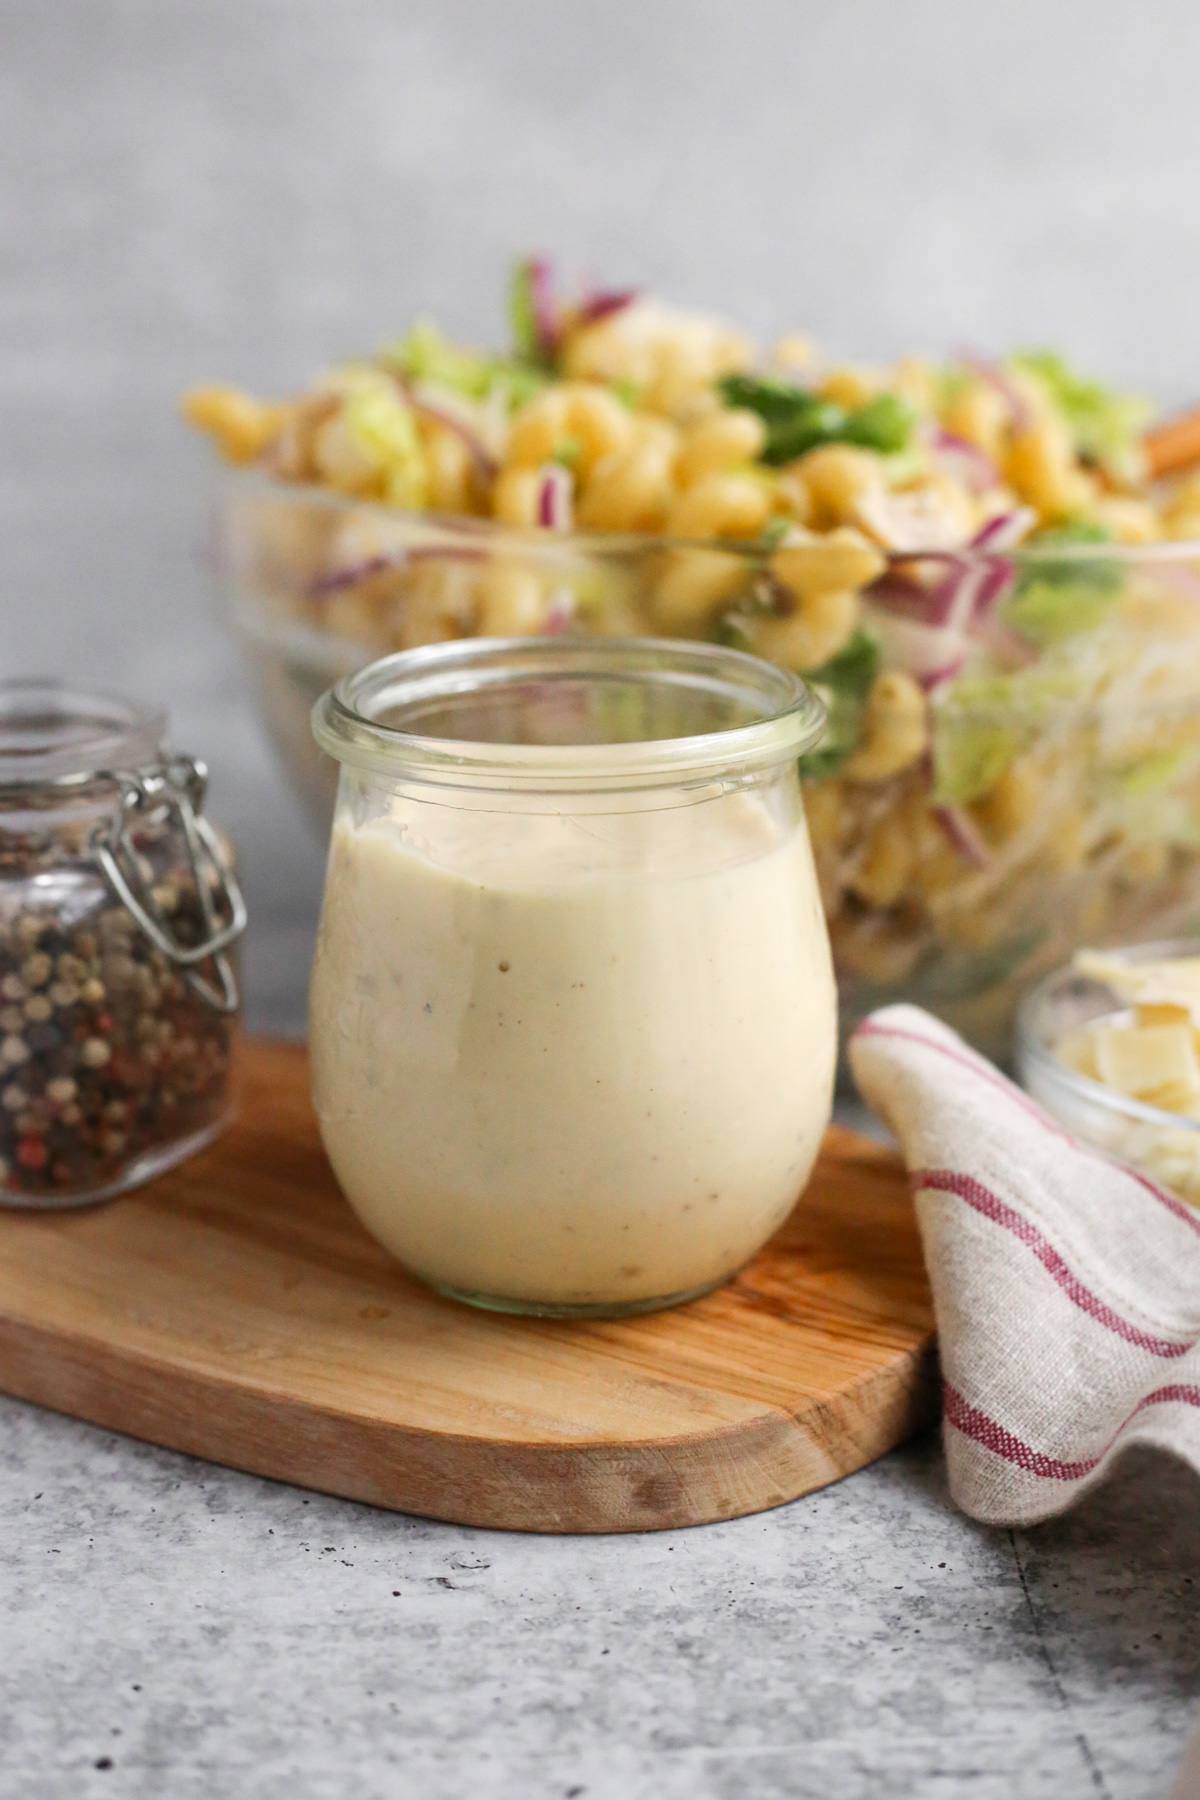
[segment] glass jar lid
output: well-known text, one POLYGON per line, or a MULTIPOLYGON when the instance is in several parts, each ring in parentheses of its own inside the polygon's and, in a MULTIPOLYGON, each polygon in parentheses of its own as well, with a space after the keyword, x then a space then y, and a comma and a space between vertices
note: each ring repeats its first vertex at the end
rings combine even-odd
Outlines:
POLYGON ((96 863, 146 939, 181 972, 189 985, 221 1012, 234 1012, 240 1003, 236 975, 226 953, 246 927, 246 908, 236 876, 219 838, 202 813, 208 772, 199 760, 171 752, 167 744, 165 712, 111 694, 44 679, 0 681, 0 827, 12 840, 6 852, 14 869, 46 853, 46 845, 96 863), (182 942, 160 904, 136 839, 148 828, 173 835, 190 875, 203 927, 194 942, 182 942), (202 971, 210 963, 215 981, 202 971))
POLYGON ((100 772, 137 769, 160 758, 164 754, 165 713, 101 691, 84 690, 50 679, 0 681, 0 789, 82 779, 100 772))
POLYGON ((780 764, 813 747, 824 726, 825 710, 816 694, 790 672, 735 650, 693 642, 645 639, 530 638, 462 640, 393 655, 345 678, 319 700, 313 712, 313 734, 324 749, 345 765, 392 779, 495 789, 606 791, 735 776, 780 764))

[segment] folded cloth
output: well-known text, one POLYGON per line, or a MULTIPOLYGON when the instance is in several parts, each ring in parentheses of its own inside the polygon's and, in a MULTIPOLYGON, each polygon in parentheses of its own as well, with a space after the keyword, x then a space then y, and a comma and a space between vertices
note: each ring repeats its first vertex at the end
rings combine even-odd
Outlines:
POLYGON ((855 1031, 848 1054, 863 1098, 893 1128, 910 1174, 936 1311, 944 1389, 944 1431, 951 1495, 966 1513, 989 1524, 1028 1524, 1063 1511, 1107 1475, 1120 1452, 1135 1442, 1174 1452, 1200 1472, 1200 1214, 1145 1177, 1080 1144, 946 1026, 916 1007, 897 1005, 875 1012, 855 1031))

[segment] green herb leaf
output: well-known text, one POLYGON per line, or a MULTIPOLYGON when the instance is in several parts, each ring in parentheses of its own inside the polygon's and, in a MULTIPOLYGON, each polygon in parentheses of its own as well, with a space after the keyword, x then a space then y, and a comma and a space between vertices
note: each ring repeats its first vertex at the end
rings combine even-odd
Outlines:
POLYGON ((878 642, 865 630, 858 628, 841 651, 825 664, 804 677, 810 684, 828 687, 842 694, 864 697, 878 673, 881 657, 878 642))
POLYGON ((803 779, 811 781, 830 778, 856 749, 861 739, 866 697, 880 666, 880 650, 876 640, 860 628, 840 652, 821 667, 806 674, 805 679, 816 691, 827 708, 827 724, 822 740, 816 748, 800 758, 800 772, 803 779))
POLYGON ((728 406, 745 408, 754 412, 768 425, 790 423, 798 412, 819 407, 823 403, 810 391, 780 379, 736 373, 722 378, 717 386, 728 406))
POLYGON ((788 518, 776 517, 768 521, 754 542, 754 547, 765 552, 770 552, 777 548, 789 534, 792 523, 788 518))
POLYGON ((916 417, 910 407, 898 396, 884 393, 852 411, 780 379, 736 374, 721 379, 717 388, 728 405, 754 411, 767 426, 767 441, 761 456, 764 462, 778 467, 822 445, 843 442, 891 455, 908 447, 916 417))
POLYGON ((907 448, 915 423, 915 414, 909 404, 898 395, 883 392, 850 414, 841 435, 842 441, 872 449, 884 454, 894 454, 907 448))

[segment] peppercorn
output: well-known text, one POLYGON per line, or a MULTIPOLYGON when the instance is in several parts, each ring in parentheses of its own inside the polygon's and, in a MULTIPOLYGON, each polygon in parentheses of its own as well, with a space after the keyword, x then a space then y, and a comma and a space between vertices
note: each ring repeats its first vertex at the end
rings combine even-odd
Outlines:
MULTIPOLYGON (((235 1019, 212 1006, 147 938, 99 871, 82 828, 75 839, 50 815, 46 832, 0 834, 0 1202, 57 1203, 117 1190, 130 1169, 171 1159, 172 1148, 213 1130, 225 1113, 235 1019), (55 869, 55 884, 30 881, 39 868, 55 869)), ((168 817, 138 830, 139 869, 172 934, 184 945, 201 943, 208 927, 178 832, 168 817)))

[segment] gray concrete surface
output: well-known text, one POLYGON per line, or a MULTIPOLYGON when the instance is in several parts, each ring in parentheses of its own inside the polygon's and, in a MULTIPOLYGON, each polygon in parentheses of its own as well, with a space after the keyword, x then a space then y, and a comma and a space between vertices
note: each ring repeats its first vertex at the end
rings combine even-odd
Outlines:
MULTIPOLYGON (((209 605, 199 561, 204 460, 173 416, 177 390, 210 375, 276 388, 428 311, 483 340, 497 333, 506 261, 525 247, 739 317, 762 335, 801 324, 849 354, 1053 341, 1099 370, 1182 401, 1200 389, 1197 331, 1200 12, 1182 0, 961 6, 950 0, 739 0, 489 0, 53 0, 0 0, 0 669, 86 674, 169 703, 178 740, 214 765, 214 808, 241 840, 255 922, 247 960, 252 1024, 298 1031, 322 856, 272 763, 209 605)), ((947 1505, 933 1437, 831 1490, 759 1519, 664 1537, 546 1541, 456 1530, 272 1487, 0 1401, 0 1795, 555 1800, 947 1797, 1148 1800, 1165 1793, 1200 1686, 1194 1593, 1200 1577, 1200 1486, 1174 1464, 1138 1459, 1067 1521, 1015 1536, 972 1528, 947 1505)))
POLYGON ((762 1517, 683 1532, 576 1540, 480 1532, 389 1515, 231 1474, 0 1401, 0 1563, 7 1599, 0 1678, 0 1793, 32 1800, 60 1795, 183 1800, 394 1800, 894 1800, 911 1795, 979 1800, 1141 1800, 1166 1795, 1195 1695, 1200 1544, 1194 1479, 1178 1465, 1140 1458, 1068 1519, 1017 1535, 973 1527, 947 1505, 934 1436, 832 1489, 762 1517))

